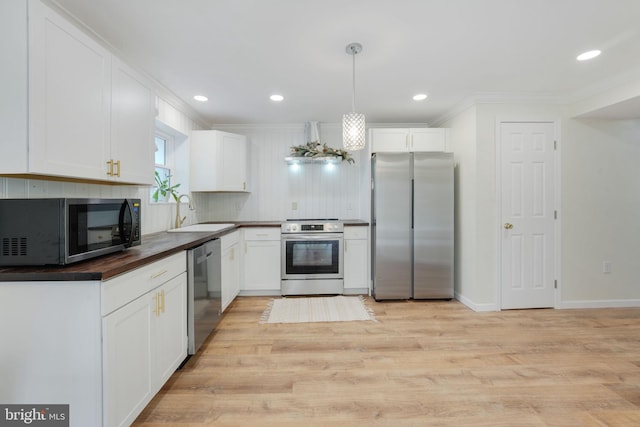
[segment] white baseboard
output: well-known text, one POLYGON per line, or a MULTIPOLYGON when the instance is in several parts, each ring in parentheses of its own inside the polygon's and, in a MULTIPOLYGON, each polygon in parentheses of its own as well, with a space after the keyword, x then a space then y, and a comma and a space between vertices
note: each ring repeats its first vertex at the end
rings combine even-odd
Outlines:
POLYGON ((472 301, 468 298, 456 292, 455 295, 455 299, 459 301, 469 308, 477 312, 500 311, 498 307, 495 303, 485 303, 479 304, 472 301))
POLYGON ((636 299, 625 299, 623 300, 585 300, 563 301, 559 303, 558 309, 572 309, 595 308, 621 308, 640 307, 640 300, 636 299))
POLYGON ((350 288, 348 289, 344 289, 343 294, 346 295, 369 295, 369 289, 367 288, 350 288))
POLYGON ((240 290, 238 296, 281 296, 281 290, 279 289, 276 289, 272 290, 240 290))

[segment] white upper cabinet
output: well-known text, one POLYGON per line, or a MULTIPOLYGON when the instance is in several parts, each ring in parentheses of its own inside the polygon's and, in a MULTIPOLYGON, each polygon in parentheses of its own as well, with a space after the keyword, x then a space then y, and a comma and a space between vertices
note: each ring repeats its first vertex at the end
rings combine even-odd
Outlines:
POLYGON ((18 98, 27 99, 25 107, 7 118, 1 119, 9 131, 1 137, 0 147, 10 155, 0 158, 0 174, 31 174, 85 180, 113 181, 138 184, 151 184, 153 180, 153 131, 155 112, 155 100, 153 90, 97 42, 40 1, 35 0, 19 8, 5 1, 0 8, 0 15, 12 22, 11 27, 0 29, 0 37, 17 59, 17 63, 10 66, 7 77, 1 84, 3 89, 13 87, 7 97, 0 98, 0 111, 10 110, 18 98), (18 36, 22 32, 28 35, 28 39, 18 36))
POLYGON ((29 160, 27 172, 92 179, 105 179, 106 161, 109 155, 111 54, 97 43, 49 8, 37 1, 31 1, 30 6, 30 32, 32 39, 30 46, 29 137, 28 146, 29 160))
POLYGON ((206 130, 204 131, 193 131, 191 135, 190 148, 190 190, 196 192, 248 192, 247 179, 247 141, 245 136, 214 130, 206 130))
POLYGON ((370 139, 372 146, 372 152, 412 152, 447 151, 448 139, 448 129, 444 128, 372 128, 370 131, 370 139))
POLYGON ((152 184, 155 165, 154 157, 155 147, 154 139, 155 97, 153 90, 146 84, 146 80, 117 58, 113 56, 112 67, 111 127, 111 146, 110 159, 115 162, 113 180, 136 183, 152 184), (114 173, 119 171, 119 176, 114 173))

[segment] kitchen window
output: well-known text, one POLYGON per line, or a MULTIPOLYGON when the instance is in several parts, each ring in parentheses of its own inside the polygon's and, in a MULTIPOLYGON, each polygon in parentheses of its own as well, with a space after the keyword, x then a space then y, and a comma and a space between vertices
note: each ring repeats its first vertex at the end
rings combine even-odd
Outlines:
MULTIPOLYGON (((158 131, 155 136, 155 172, 159 175, 161 180, 168 180, 170 186, 175 184, 172 172, 174 148, 174 140, 173 136, 158 131)), ((151 202, 155 202, 152 196, 158 186, 151 187, 150 198, 151 202)), ((167 201, 158 199, 158 202, 167 201)))

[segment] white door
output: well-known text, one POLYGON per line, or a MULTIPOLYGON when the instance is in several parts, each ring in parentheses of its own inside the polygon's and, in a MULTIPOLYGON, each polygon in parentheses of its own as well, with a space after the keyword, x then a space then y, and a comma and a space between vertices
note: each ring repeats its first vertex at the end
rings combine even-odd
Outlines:
POLYGON ((501 152, 501 309, 554 307, 555 257, 555 218, 555 163, 554 123, 500 123, 501 152))

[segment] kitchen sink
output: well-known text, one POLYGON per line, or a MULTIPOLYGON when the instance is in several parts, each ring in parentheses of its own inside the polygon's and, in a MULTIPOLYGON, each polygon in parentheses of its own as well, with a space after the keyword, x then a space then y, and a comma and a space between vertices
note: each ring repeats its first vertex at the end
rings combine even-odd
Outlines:
POLYGON ((229 223, 222 224, 196 224, 174 229, 167 230, 169 232, 215 232, 232 227, 235 227, 235 224, 229 223))

